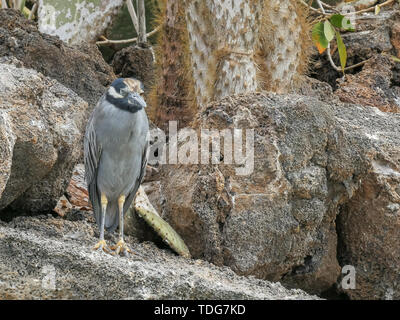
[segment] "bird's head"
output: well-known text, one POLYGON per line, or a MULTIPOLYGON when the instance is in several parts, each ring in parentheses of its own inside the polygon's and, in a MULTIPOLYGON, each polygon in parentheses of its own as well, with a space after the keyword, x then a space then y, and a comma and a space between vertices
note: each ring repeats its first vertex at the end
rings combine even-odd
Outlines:
POLYGON ((136 79, 130 78, 119 78, 114 80, 108 89, 106 94, 106 98, 108 102, 121 109, 126 110, 131 112, 135 112, 147 106, 146 102, 144 101, 143 96, 144 91, 142 82, 136 79))

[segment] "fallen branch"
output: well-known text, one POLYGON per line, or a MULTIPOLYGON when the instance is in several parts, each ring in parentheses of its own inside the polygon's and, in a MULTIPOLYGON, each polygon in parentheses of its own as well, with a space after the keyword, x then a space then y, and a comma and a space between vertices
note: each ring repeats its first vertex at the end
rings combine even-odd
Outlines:
POLYGON ((150 202, 145 192, 141 186, 140 186, 136 196, 135 200, 131 206, 128 210, 126 214, 133 214, 132 209, 151 226, 163 240, 167 244, 177 253, 182 256, 187 258, 191 258, 190 253, 186 245, 182 239, 174 229, 165 221, 161 218, 153 206, 150 202))
MULTIPOLYGON (((97 41, 96 44, 99 45, 103 45, 120 44, 126 44, 139 41, 137 37, 129 39, 119 40, 111 40, 107 39, 103 36, 101 36, 107 40, 101 41, 97 41)), ((159 26, 152 31, 146 34, 146 37, 149 37, 153 35, 158 32, 161 28, 161 26, 159 26)))

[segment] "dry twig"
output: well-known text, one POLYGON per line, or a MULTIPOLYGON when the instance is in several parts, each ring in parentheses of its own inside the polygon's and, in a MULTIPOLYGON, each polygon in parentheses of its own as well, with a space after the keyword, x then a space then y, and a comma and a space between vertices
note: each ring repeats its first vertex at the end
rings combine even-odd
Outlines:
MULTIPOLYGON (((105 40, 96 42, 97 45, 102 45, 121 44, 126 44, 139 41, 137 37, 129 39, 119 40, 111 40, 107 39, 103 36, 102 36, 105 40)), ((152 31, 146 34, 146 37, 150 37, 156 33, 160 30, 161 26, 158 26, 152 31)))

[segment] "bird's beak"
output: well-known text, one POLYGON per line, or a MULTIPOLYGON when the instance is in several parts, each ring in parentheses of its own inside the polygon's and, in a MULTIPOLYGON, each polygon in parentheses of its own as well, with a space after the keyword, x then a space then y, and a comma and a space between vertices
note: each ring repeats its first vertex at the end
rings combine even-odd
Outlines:
POLYGON ((147 105, 143 98, 137 93, 129 93, 128 97, 129 103, 130 103, 138 107, 143 108, 147 107, 147 105))

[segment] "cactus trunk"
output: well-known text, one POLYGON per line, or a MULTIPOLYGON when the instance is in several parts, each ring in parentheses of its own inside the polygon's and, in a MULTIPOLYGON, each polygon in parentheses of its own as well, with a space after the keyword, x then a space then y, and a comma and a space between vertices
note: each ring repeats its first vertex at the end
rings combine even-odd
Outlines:
POLYGON ((188 125, 200 106, 229 95, 265 90, 280 92, 289 92, 294 85, 299 74, 303 74, 307 66, 308 48, 310 47, 309 28, 304 10, 297 0, 166 0, 162 19, 163 29, 159 38, 158 63, 158 80, 153 92, 152 113, 155 122, 161 127, 165 127, 165 121, 173 118, 180 121, 180 127, 188 125))

